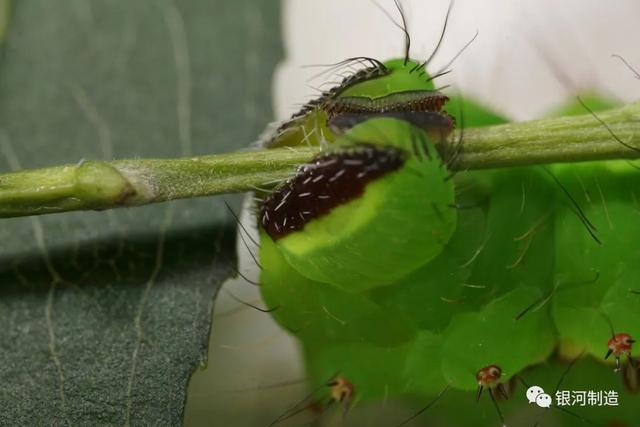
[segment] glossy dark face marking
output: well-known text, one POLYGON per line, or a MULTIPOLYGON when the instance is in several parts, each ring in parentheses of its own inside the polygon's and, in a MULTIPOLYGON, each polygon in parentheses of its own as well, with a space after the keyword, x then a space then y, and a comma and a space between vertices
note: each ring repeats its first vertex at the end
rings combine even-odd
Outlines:
POLYGON ((291 233, 302 230, 307 222, 328 214, 335 208, 361 196, 368 183, 402 167, 406 159, 406 153, 398 148, 365 144, 359 144, 342 151, 319 155, 310 163, 302 166, 294 176, 283 184, 265 199, 260 209, 260 222, 262 227, 273 240, 277 240, 291 233))
POLYGON ((334 99, 328 102, 326 108, 327 113, 331 116, 346 112, 356 112, 365 113, 376 112, 383 113, 389 111, 404 111, 439 112, 449 99, 448 97, 436 91, 407 91, 394 93, 383 97, 373 99, 365 97, 343 97, 334 99))
POLYGON ((409 122, 409 123, 424 130, 433 137, 435 134, 436 142, 442 142, 449 134, 454 126, 454 119, 446 113, 432 112, 398 111, 390 111, 382 113, 377 112, 367 113, 345 113, 337 115, 331 118, 328 123, 329 128, 335 133, 339 134, 344 132, 360 123, 373 118, 393 118, 409 122))
POLYGON ((325 108, 328 115, 328 126, 335 133, 341 133, 362 122, 375 117, 385 117, 394 118, 406 121, 426 131, 435 141, 440 142, 446 139, 455 125, 455 119, 441 109, 448 100, 448 97, 436 91, 409 91, 396 93, 376 99, 361 97, 347 97, 334 99, 328 102, 325 108))

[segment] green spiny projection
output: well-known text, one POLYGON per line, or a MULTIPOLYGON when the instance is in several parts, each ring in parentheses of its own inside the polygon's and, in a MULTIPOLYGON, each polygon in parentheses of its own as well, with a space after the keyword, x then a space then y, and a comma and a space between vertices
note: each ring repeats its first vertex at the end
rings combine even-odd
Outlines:
MULTIPOLYGON (((393 173, 369 184, 361 199, 352 201, 290 235, 294 244, 273 240, 261 230, 262 293, 276 320, 302 342, 311 388, 339 373, 353 383, 358 400, 381 401, 390 397, 407 397, 422 405, 448 387, 446 395, 422 417, 454 426, 494 425, 497 417, 488 398, 476 403, 477 371, 496 364, 503 370, 498 382, 510 386, 511 400, 499 404, 505 416, 525 412, 536 422, 583 425, 586 419, 597 424, 613 421, 632 423, 637 421, 638 371, 622 357, 623 372, 613 373, 613 357, 603 364, 609 338, 621 331, 640 338, 640 226, 640 165, 624 161, 539 166, 457 173, 452 180, 446 166, 456 153, 456 145, 439 128, 418 130, 395 120, 368 120, 342 135, 332 133, 324 107, 340 97, 361 97, 366 101, 405 91, 423 91, 426 97, 435 94, 430 77, 410 72, 417 63, 395 60, 384 63, 388 72, 341 89, 294 120, 293 126, 269 142, 274 146, 301 144, 300 134, 309 134, 317 122, 332 150, 343 150, 358 142, 401 147, 411 159, 411 166, 394 174, 407 174, 407 181, 395 181, 393 173), (561 377, 563 390, 613 390, 619 393, 620 408, 572 408, 577 417, 527 404, 524 384, 537 384, 552 395, 561 377), (417 134, 441 153, 440 165, 418 159, 412 146, 417 134), (366 222, 366 245, 354 244, 350 220, 366 222), (440 213, 418 204, 441 192, 448 195, 438 200, 440 213), (580 357, 565 376, 569 360, 580 357), (424 242, 435 236, 441 247, 424 242), (294 252, 297 245, 315 250, 294 252), (442 227, 428 234, 434 223, 442 227), (396 213, 405 203, 407 212, 396 213), (357 209, 363 205, 370 206, 365 212, 357 209), (404 252, 393 245, 400 241, 404 252)), ((469 99, 453 95, 444 106, 424 114, 440 114, 467 128, 507 122, 506 118, 469 99)), ((583 99, 595 112, 612 106, 611 102, 593 94, 583 99)), ((585 113, 581 104, 573 102, 553 113, 559 115, 585 113)), ((495 384, 485 384, 495 392, 495 384)))

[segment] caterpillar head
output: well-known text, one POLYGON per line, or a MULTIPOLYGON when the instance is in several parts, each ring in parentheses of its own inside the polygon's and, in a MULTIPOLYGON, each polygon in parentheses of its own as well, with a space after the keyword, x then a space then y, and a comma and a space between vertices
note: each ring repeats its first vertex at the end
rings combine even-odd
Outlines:
POLYGON ((405 121, 388 118, 376 118, 357 125, 339 138, 330 149, 299 169, 295 175, 277 188, 263 201, 259 213, 259 220, 264 237, 274 241, 290 265, 303 275, 313 280, 334 285, 350 291, 360 291, 393 283, 427 262, 440 253, 456 228, 456 210, 451 207, 454 202, 454 187, 430 137, 423 131, 405 121))
POLYGON ((341 83, 324 92, 318 97, 307 103, 287 121, 281 124, 275 133, 266 142, 266 147, 293 146, 303 144, 317 145, 328 142, 332 144, 338 136, 357 124, 374 117, 389 117, 407 121, 428 132, 436 142, 443 142, 454 126, 454 119, 442 109, 449 98, 434 88, 433 79, 438 76, 430 77, 424 70, 424 64, 407 59, 394 59, 382 62, 369 58, 352 58, 346 61, 368 61, 368 66, 344 78, 341 83))
POLYGON ((369 58, 351 58, 344 63, 365 62, 368 66, 343 79, 341 83, 307 104, 278 130, 267 146, 290 146, 331 142, 330 149, 299 169, 296 175, 280 186, 260 206, 259 221, 264 233, 275 242, 290 265, 309 279, 335 285, 350 291, 360 291, 393 283, 438 255, 455 229, 454 187, 446 178, 449 174, 439 155, 454 125, 454 119, 442 110, 448 98, 434 89, 433 80, 424 70, 426 64, 410 60, 407 53, 404 58, 382 62, 369 58))

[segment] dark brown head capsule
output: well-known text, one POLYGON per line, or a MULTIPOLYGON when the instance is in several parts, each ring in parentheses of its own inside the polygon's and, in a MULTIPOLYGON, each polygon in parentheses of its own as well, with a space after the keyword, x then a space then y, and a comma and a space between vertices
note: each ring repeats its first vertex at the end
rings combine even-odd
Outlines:
POLYGON ((367 97, 339 97, 327 101, 326 110, 330 117, 344 113, 351 112, 364 113, 407 112, 440 112, 445 104, 450 98, 436 91, 417 90, 392 93, 386 96, 372 99, 367 97))
POLYGON ((374 99, 363 97, 345 97, 333 99, 327 102, 325 109, 328 116, 328 126, 335 133, 341 133, 366 120, 376 117, 389 117, 406 121, 426 131, 437 142, 443 141, 455 126, 455 122, 452 116, 441 109, 448 100, 448 97, 436 91, 408 91, 395 93, 382 97, 374 99))
POLYGON ((325 108, 327 114, 328 126, 334 134, 340 134, 363 122, 372 118, 392 118, 405 121, 425 131, 433 143, 435 143, 442 158, 446 159, 454 157, 448 152, 450 148, 446 142, 449 135, 455 126, 455 119, 442 109, 449 98, 437 91, 418 90, 393 93, 379 98, 357 97, 338 97, 327 101, 325 108))
POLYGON ((282 238, 293 232, 300 231, 310 221, 328 214, 334 208, 361 196, 368 183, 401 168, 405 161, 405 152, 397 148, 364 144, 358 144, 346 149, 319 155, 311 162, 300 167, 296 175, 280 186, 263 201, 259 212, 260 224, 273 240, 282 238))

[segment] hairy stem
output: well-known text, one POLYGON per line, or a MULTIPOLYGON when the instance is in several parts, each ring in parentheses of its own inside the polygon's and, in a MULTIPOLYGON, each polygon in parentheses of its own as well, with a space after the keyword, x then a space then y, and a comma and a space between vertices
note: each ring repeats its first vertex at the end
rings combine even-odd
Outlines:
POLYGON ((77 164, 22 171, 0 175, 0 217, 12 217, 91 209, 106 209, 129 206, 134 206, 176 199, 204 196, 215 194, 243 192, 270 185, 290 176, 297 166, 311 158, 319 149, 301 148, 294 149, 282 148, 262 151, 244 151, 227 154, 213 155, 179 159, 136 159, 112 161, 84 161, 77 164))
MULTIPOLYGON (((243 192, 270 185, 291 176, 297 165, 309 161, 320 149, 310 147, 246 151, 181 159, 136 159, 112 161, 84 161, 78 164, 0 174, 0 218, 90 209, 107 209, 225 193, 243 192)), ((640 101, 621 108, 599 114, 598 118, 590 114, 541 120, 464 130, 462 150, 455 164, 457 169, 478 169, 577 161, 640 158, 640 101)), ((453 135, 454 140, 460 137, 460 131, 453 135)))
POLYGON ((458 169, 481 169, 525 165, 615 159, 631 159, 640 157, 640 102, 636 102, 620 108, 600 113, 596 117, 591 114, 553 118, 473 129, 464 129, 462 153, 458 165, 458 169))

